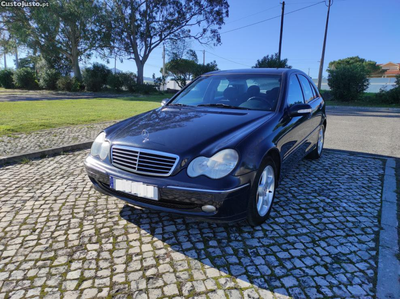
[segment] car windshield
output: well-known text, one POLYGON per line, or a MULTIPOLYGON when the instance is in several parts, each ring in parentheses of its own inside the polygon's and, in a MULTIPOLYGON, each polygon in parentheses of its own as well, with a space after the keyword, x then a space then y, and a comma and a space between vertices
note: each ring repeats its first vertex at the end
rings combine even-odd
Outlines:
POLYGON ((275 110, 279 97, 281 82, 281 76, 277 75, 251 74, 226 74, 218 75, 204 76, 198 79, 189 86, 172 101, 169 105, 187 106, 207 106, 211 107, 256 110, 272 111, 275 110))

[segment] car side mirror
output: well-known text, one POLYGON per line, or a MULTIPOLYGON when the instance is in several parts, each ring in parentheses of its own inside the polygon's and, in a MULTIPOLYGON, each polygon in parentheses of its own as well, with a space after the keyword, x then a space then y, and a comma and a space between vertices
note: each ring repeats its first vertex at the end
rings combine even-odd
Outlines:
POLYGON ((166 105, 169 101, 171 99, 167 98, 165 99, 164 99, 161 101, 161 105, 162 107, 166 105))
POLYGON ((310 114, 312 111, 312 107, 308 104, 295 104, 291 106, 290 105, 288 112, 289 116, 291 117, 302 116, 310 114))

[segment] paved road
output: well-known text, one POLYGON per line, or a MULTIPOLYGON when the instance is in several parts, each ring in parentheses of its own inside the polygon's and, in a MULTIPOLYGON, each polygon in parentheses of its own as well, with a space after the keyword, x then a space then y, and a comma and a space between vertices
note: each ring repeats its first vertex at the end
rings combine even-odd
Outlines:
POLYGON ((337 149, 351 151, 376 154, 400 158, 400 109, 388 110, 389 109, 370 108, 332 107, 327 107, 328 123, 326 135, 325 146, 327 148, 337 149))
POLYGON ((94 191, 81 165, 88 151, 69 154, 0 168, 0 298, 103 298, 109 296, 115 298, 254 298, 286 298, 290 295, 295 298, 375 298, 374 282, 377 274, 377 247, 382 186, 383 160, 328 152, 318 161, 304 160, 282 183, 277 193, 276 202, 270 219, 260 227, 252 228, 243 223, 224 225, 197 221, 142 209, 132 209, 116 198, 104 196, 94 191))

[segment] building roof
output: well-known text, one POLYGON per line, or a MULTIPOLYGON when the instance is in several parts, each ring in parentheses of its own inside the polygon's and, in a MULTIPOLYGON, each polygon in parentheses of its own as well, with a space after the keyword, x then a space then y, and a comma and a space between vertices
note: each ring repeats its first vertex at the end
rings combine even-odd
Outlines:
POLYGON ((377 64, 377 65, 381 66, 390 65, 388 64, 400 66, 400 63, 387 62, 389 63, 385 63, 377 64))
POLYGON ((400 74, 400 70, 387 70, 385 73, 385 75, 392 74, 400 74))

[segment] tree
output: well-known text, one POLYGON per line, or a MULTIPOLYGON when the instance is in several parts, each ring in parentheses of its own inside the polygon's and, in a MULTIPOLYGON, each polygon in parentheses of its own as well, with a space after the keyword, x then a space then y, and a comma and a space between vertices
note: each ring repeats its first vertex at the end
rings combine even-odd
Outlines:
POLYGON ((89 91, 99 91, 107 84, 108 78, 112 73, 105 65, 99 63, 95 63, 90 67, 86 68, 83 73, 83 81, 85 85, 86 90, 89 91))
POLYGON ((358 56, 352 56, 354 57, 350 57, 329 62, 329 69, 335 69, 341 66, 351 66, 360 65, 365 68, 365 72, 366 71, 368 76, 372 74, 381 74, 382 72, 382 68, 374 61, 368 60, 361 58, 358 56))
POLYGON ((93 51, 108 45, 110 31, 101 7, 96 0, 49 0, 48 7, 41 9, 34 7, 27 7, 18 9, 12 8, 6 8, 2 13, 2 17, 6 20, 5 23, 10 32, 26 43, 28 47, 32 49, 35 56, 39 51, 42 56, 51 66, 62 70, 67 73, 66 65, 73 69, 75 77, 80 80, 81 74, 79 63, 83 58, 89 58, 93 51))
POLYGON ((174 40, 169 42, 167 46, 167 53, 171 60, 166 64, 166 71, 169 76, 172 76, 173 81, 177 82, 178 86, 182 88, 185 86, 187 81, 197 77, 205 73, 212 71, 219 70, 215 61, 204 65, 198 63, 198 58, 196 52, 193 50, 188 48, 190 44, 185 40, 180 40, 176 41, 174 40))
POLYGON ((172 76, 172 80, 176 82, 180 88, 182 88, 186 85, 187 81, 192 79, 193 72, 194 72, 197 67, 197 63, 195 61, 187 59, 174 59, 166 63, 166 71, 170 77, 171 76, 172 76))
POLYGON ((7 31, 7 30, 3 28, 4 29, 0 30, 0 52, 3 56, 4 60, 4 68, 7 68, 7 64, 6 59, 7 54, 15 53, 16 46, 16 42, 15 41, 10 35, 7 31))
POLYGON ((195 51, 191 50, 191 42, 187 39, 171 39, 166 41, 165 52, 168 58, 168 60, 179 59, 185 58, 193 60, 197 62, 197 55, 195 51))
POLYGON ((328 84, 331 89, 332 94, 335 100, 348 102, 352 101, 356 101, 360 99, 365 91, 369 85, 369 81, 367 77, 368 71, 363 65, 358 63, 353 65, 344 64, 335 66, 336 67, 332 69, 328 69, 328 84))
POLYGON ((274 54, 265 56, 256 62, 255 66, 252 67, 255 68, 291 68, 293 67, 287 64, 288 60, 289 59, 284 59, 280 60, 279 57, 278 53, 276 53, 274 54))
POLYGON ((193 78, 195 78, 202 75, 203 74, 210 72, 219 70, 217 65, 216 61, 214 61, 204 65, 200 64, 197 64, 197 65, 193 73, 192 72, 193 78))
POLYGON ((40 61, 44 59, 39 56, 28 55, 27 57, 21 58, 18 61, 18 67, 16 68, 29 68, 33 70, 35 70, 36 64, 40 61))
POLYGON ((220 35, 218 31, 224 23, 224 17, 228 17, 229 6, 227 0, 123 0, 108 0, 109 4, 109 15, 111 16, 113 25, 113 37, 114 47, 122 49, 130 59, 135 61, 137 68, 137 76, 139 85, 143 83, 143 76, 144 66, 153 50, 164 42, 173 39, 186 39, 191 38, 204 44, 208 44, 212 42, 216 45, 221 43, 220 35))

